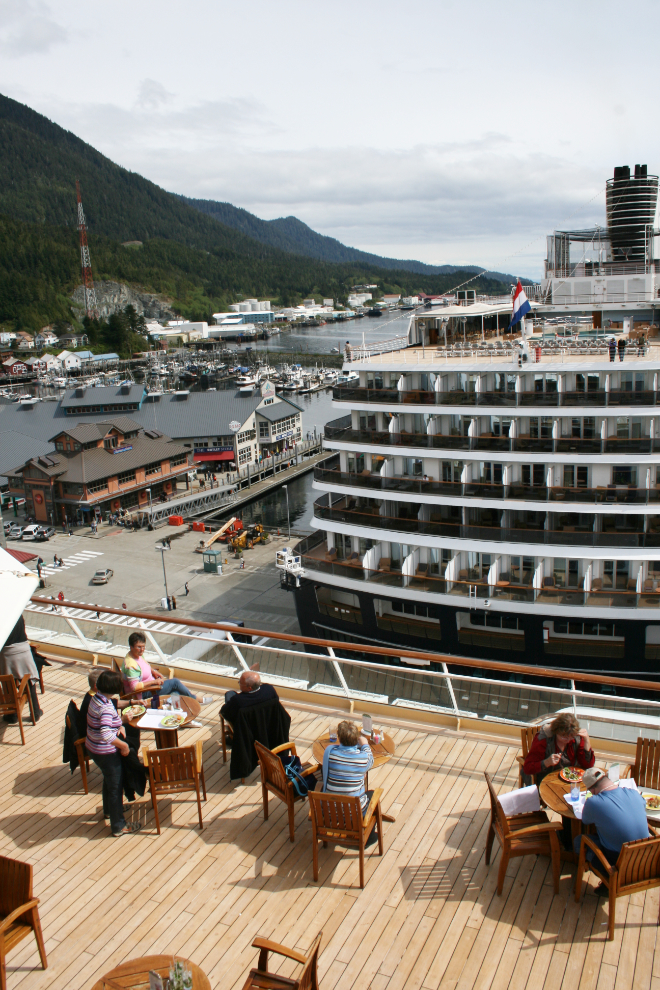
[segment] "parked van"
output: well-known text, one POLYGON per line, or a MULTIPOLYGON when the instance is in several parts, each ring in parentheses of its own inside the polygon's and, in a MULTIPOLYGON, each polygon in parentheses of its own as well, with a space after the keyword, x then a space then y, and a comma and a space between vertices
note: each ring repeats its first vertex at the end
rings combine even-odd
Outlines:
POLYGON ((35 540, 37 537, 37 533, 41 528, 39 524, 31 524, 24 529, 21 535, 21 539, 25 541, 31 540, 35 540))

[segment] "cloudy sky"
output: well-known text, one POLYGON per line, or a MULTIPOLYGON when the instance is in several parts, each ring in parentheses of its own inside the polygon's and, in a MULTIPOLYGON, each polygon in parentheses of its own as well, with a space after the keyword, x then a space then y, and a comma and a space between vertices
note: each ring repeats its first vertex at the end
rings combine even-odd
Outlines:
POLYGON ((627 6, 607 0, 557 0, 553 3, 480 0, 277 0, 189 0, 184 4, 170 0, 0 0, 0 91, 27 104, 86 140, 117 162, 178 193, 235 203, 266 219, 293 214, 320 231, 361 249, 434 263, 471 263, 530 276, 541 274, 546 234, 555 227, 581 227, 604 221, 604 185, 615 164, 647 163, 652 171, 660 170, 660 133, 655 125, 657 96, 652 62, 632 54, 639 37, 658 38, 659 0, 637 0, 631 22, 627 6))

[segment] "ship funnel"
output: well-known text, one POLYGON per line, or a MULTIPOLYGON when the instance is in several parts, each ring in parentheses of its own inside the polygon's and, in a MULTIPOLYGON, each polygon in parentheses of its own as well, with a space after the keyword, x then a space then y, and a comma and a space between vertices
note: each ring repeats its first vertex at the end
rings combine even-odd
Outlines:
POLYGON ((647 173, 647 165, 636 164, 633 177, 629 166, 614 167, 614 178, 607 180, 606 196, 607 221, 614 261, 638 261, 643 263, 647 260, 652 244, 652 229, 654 224, 658 192, 658 177, 647 173))

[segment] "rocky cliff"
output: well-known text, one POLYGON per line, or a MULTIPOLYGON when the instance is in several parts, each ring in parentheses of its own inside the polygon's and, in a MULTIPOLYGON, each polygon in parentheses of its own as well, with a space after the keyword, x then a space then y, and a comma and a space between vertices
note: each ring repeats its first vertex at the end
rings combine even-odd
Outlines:
MULTIPOLYGON (((96 281, 95 288, 100 317, 106 318, 113 313, 123 311, 127 305, 131 304, 139 315, 162 321, 175 319, 176 315, 172 309, 170 301, 152 293, 142 292, 122 283, 107 281, 96 281)), ((84 286, 78 285, 71 298, 74 311, 80 320, 84 315, 84 286)))

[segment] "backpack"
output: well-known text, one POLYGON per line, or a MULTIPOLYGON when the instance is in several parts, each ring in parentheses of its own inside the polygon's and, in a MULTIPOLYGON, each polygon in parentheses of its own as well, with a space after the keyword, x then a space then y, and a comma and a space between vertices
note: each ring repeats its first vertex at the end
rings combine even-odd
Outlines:
POLYGON ((306 797, 310 789, 305 777, 302 775, 302 763, 298 756, 287 755, 289 756, 279 756, 283 765, 287 779, 292 782, 294 789, 299 797, 306 797))

